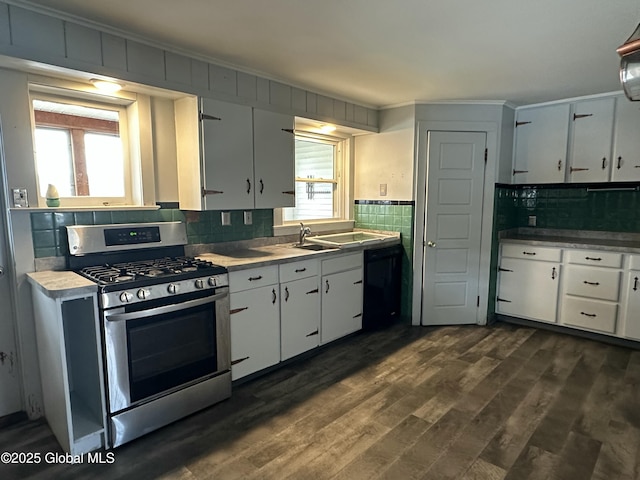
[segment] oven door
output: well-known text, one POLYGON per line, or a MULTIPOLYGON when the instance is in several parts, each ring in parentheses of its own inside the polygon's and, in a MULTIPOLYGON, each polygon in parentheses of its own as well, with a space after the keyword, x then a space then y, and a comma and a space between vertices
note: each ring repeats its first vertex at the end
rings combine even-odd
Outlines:
POLYGON ((216 294, 202 298, 192 299, 176 303, 177 296, 172 298, 172 304, 136 311, 127 311, 127 307, 103 311, 103 319, 107 381, 110 413, 114 413, 135 405, 143 403, 219 374, 230 370, 230 336, 228 287, 216 289, 216 294))

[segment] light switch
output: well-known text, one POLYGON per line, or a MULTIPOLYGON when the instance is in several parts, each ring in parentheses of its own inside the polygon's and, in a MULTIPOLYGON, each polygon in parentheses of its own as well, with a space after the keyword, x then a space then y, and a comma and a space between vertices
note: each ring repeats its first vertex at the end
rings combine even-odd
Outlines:
POLYGON ((387 196, 387 185, 385 182, 384 184, 380 184, 380 196, 387 196))

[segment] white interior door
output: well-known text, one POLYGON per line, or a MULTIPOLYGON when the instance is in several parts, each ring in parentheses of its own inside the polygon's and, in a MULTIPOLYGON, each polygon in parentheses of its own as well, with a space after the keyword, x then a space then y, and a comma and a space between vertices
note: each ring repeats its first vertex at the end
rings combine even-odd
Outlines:
MULTIPOLYGON (((4 165, 0 165, 0 305, 0 417, 2 417, 21 410, 21 387, 17 353, 14 330, 14 313, 12 297, 12 286, 10 282, 8 250, 8 235, 5 214, 8 203, 6 196, 6 185, 4 175, 4 165)), ((0 143, 0 162, 4 163, 2 152, 2 146, 0 143)))
POLYGON ((480 251, 481 237, 483 191, 485 164, 486 134, 477 132, 429 132, 427 154, 427 184, 425 218, 425 242, 423 262, 422 325, 477 324, 480 251))

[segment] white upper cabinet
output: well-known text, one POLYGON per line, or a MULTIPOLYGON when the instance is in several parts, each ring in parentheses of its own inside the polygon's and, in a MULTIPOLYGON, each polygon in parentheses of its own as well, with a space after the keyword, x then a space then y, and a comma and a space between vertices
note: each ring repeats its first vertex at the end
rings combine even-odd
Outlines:
POLYGON ((611 97, 574 102, 572 110, 572 131, 570 149, 569 182, 606 182, 610 179, 611 152, 615 98, 611 97))
POLYGON ((232 210, 285 207, 294 205, 294 139, 293 128, 294 120, 292 116, 254 109, 248 106, 202 98, 199 107, 197 99, 192 97, 176 100, 175 106, 178 160, 179 208, 189 210, 232 210))
POLYGON ((556 183, 564 181, 565 173, 570 104, 556 104, 553 105, 522 109, 517 111, 515 151, 513 175, 513 183, 556 183))
POLYGON ((255 179, 255 208, 293 207, 295 203, 294 132, 294 118, 289 115, 254 109, 253 114, 253 136, 255 179))
POLYGON ((640 102, 632 102, 628 100, 623 96, 616 98, 616 109, 614 129, 614 140, 612 172, 612 181, 640 181, 640 102))

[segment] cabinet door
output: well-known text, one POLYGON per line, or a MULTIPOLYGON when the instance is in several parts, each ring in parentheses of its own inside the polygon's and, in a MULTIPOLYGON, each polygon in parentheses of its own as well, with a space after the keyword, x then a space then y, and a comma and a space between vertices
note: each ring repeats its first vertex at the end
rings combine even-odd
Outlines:
POLYGON ((279 319, 280 315, 278 297, 277 286, 273 285, 230 294, 230 304, 232 379, 235 380, 278 363, 280 359, 280 326, 279 319))
POLYGON ((252 112, 250 107, 223 102, 204 98, 201 107, 201 134, 203 163, 202 172, 204 195, 204 208, 209 210, 222 209, 251 209, 254 205, 253 162, 252 112))
POLYGON ((572 118, 572 131, 570 151, 569 182, 608 182, 610 174, 612 135, 613 130, 614 98, 603 98, 599 99, 582 101, 574 103, 572 118))
POLYGON ((294 121, 293 116, 255 109, 253 113, 255 180, 256 184, 255 193, 255 204, 257 208, 292 207, 295 203, 295 197, 293 193, 295 189, 294 178, 295 173, 294 156, 294 121))
POLYGON ((556 183, 564 181, 565 172, 570 104, 559 104, 548 106, 518 110, 516 123, 513 183, 556 183))
POLYGON ((612 172, 612 181, 640 181, 640 105, 636 102, 632 102, 623 97, 616 98, 616 108, 614 132, 614 146, 612 172))
POLYGON ((501 258, 498 277, 498 295, 496 309, 497 313, 549 322, 556 322, 556 314, 558 297, 560 265, 556 263, 508 258, 501 258))
POLYGON ((625 316, 625 321, 624 336, 636 340, 640 340, 640 271, 632 271, 628 273, 627 285, 629 290, 625 316))
POLYGON ((281 314, 281 359, 285 360, 318 346, 319 342, 320 310, 319 277, 315 276, 285 283, 280 285, 281 314))
POLYGON ((321 345, 336 339, 362 329, 362 268, 323 276, 321 284, 322 298, 322 304, 321 345))

